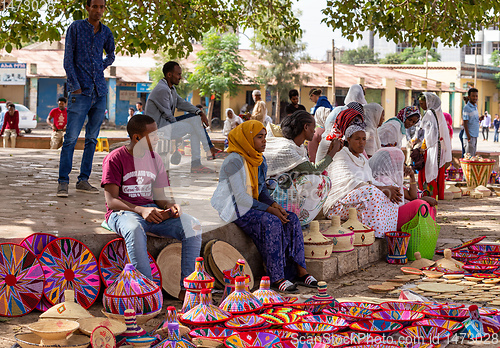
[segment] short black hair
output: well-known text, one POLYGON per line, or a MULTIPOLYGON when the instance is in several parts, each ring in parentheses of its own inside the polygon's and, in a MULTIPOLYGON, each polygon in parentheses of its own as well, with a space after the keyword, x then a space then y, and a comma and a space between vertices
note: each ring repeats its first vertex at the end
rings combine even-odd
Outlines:
POLYGON ((299 94, 298 90, 294 89, 293 89, 289 91, 289 99, 290 99, 295 96, 299 96, 299 94))
MULTIPOLYGON (((88 7, 90 7, 92 2, 92 0, 87 0, 86 3, 88 7)), ((106 0, 104 0, 105 5, 106 4, 106 0)))
POLYGON ((61 101, 65 103, 67 103, 67 98, 63 97, 59 97, 61 98, 58 98, 58 102, 61 101))
POLYGON ((15 107, 15 104, 13 102, 9 101, 8 102, 7 100, 6 105, 7 108, 11 106, 9 105, 14 105, 15 107))
POLYGON ((284 137, 288 139, 292 140, 296 137, 301 134, 304 129, 304 126, 307 124, 313 123, 314 119, 312 115, 306 111, 302 110, 297 110, 291 115, 283 119, 281 123, 281 129, 284 137))
POLYGON ((133 116, 132 116, 130 120, 128 121, 127 126, 127 133, 131 139, 134 134, 138 134, 141 135, 145 132, 146 128, 147 125, 150 124, 155 123, 155 120, 151 117, 147 115, 141 114, 137 114, 133 116))
POLYGON ((131 110, 135 112, 136 111, 133 107, 129 107, 129 112, 131 110))
POLYGON ((468 96, 470 97, 473 92, 474 92, 478 93, 478 89, 473 87, 474 88, 470 88, 468 91, 468 96))
POLYGON ((169 72, 173 72, 175 67, 178 66, 180 67, 179 63, 178 63, 174 61, 168 61, 168 62, 164 64, 163 69, 163 73, 165 77, 169 72))
POLYGON ((136 102, 136 104, 143 106, 143 103, 141 101, 137 101, 139 102, 136 102))

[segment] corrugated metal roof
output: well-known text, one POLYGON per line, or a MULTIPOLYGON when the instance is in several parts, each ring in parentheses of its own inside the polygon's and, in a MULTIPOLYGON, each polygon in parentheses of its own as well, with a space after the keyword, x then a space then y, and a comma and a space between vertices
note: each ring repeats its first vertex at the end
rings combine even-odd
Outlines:
MULTIPOLYGON (((336 88, 348 88, 352 85, 359 83, 359 78, 363 78, 366 88, 373 89, 385 89, 384 79, 395 79, 395 88, 403 90, 452 91, 446 83, 442 82, 439 88, 437 80, 427 79, 427 88, 421 85, 426 79, 422 77, 379 66, 364 66, 339 64, 335 63, 335 80, 336 88), (411 80, 411 86, 407 86, 407 80, 411 80)), ((0 51, 2 61, 16 61, 30 64, 34 62, 37 66, 37 74, 32 76, 29 67, 27 73, 28 77, 66 77, 63 65, 64 50, 60 49, 61 45, 44 46, 39 44, 35 44, 24 49, 14 50, 9 54, 4 51, 0 51)), ((155 56, 151 51, 139 56, 129 56, 118 54, 113 65, 116 69, 116 77, 122 82, 149 82, 148 73, 156 64, 155 56)), ((328 76, 332 76, 332 67, 330 63, 322 62, 311 62, 301 65, 300 71, 308 75, 310 80, 302 85, 313 87, 328 87, 326 80, 328 76)), ((257 70, 260 65, 265 66, 269 63, 258 57, 258 53, 247 49, 242 49, 239 54, 245 62, 246 69, 245 74, 247 78, 242 84, 253 84, 257 76, 257 70)), ((194 52, 182 63, 188 70, 193 71, 195 66, 196 53, 201 49, 201 45, 194 45, 194 52)), ((110 69, 106 69, 104 77, 110 77, 110 69)), ((458 88, 453 91, 462 91, 458 88)))

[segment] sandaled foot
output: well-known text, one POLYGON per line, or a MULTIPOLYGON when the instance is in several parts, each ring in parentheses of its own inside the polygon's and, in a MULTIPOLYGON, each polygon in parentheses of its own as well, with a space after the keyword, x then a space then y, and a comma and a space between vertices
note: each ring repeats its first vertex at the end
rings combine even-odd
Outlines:
POLYGON ((202 166, 191 167, 191 173, 196 174, 211 174, 215 173, 215 171, 206 167, 202 166))
POLYGON ((298 290, 296 286, 291 282, 287 280, 281 280, 283 281, 274 282, 271 286, 272 289, 279 292, 287 294, 293 294, 298 292, 298 290))
POLYGON ((297 277, 295 283, 298 285, 307 287, 312 288, 317 288, 318 286, 318 281, 312 276, 308 274, 305 275, 301 277, 297 277))
POLYGON ((228 153, 218 149, 214 147, 212 147, 211 149, 210 147, 211 154, 207 156, 207 160, 223 159, 227 157, 229 155, 228 153))

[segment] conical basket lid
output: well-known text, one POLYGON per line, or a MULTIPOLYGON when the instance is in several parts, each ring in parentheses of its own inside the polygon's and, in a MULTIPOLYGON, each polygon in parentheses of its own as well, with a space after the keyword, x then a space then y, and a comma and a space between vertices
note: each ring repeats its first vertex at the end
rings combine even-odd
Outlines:
POLYGON ((361 223, 358 219, 357 214, 357 210, 354 208, 350 208, 349 211, 349 219, 341 226, 349 230, 354 231, 360 232, 361 231, 373 231, 373 229, 361 223))
POLYGON ((64 295, 65 301, 61 303, 55 305, 50 308, 39 316, 40 319, 62 319, 77 320, 85 318, 91 318, 94 316, 90 312, 83 308, 82 306, 75 302, 73 290, 65 290, 64 295))
POLYGON ((132 264, 126 264, 122 272, 118 277, 105 291, 105 296, 116 297, 126 297, 151 294, 159 291, 159 286, 153 281, 144 276, 143 274, 136 270, 132 264))

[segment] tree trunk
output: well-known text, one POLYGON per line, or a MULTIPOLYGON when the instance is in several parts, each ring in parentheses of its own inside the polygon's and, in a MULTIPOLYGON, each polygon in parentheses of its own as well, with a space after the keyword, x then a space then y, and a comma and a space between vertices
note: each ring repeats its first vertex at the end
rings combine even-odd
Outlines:
POLYGON ((211 127, 213 111, 214 110, 215 98, 210 98, 210 100, 208 108, 208 112, 207 117, 209 122, 209 126, 211 127))
POLYGON ((279 91, 277 91, 276 93, 276 97, 275 114, 275 122, 276 124, 280 124, 280 103, 281 105, 279 91))

